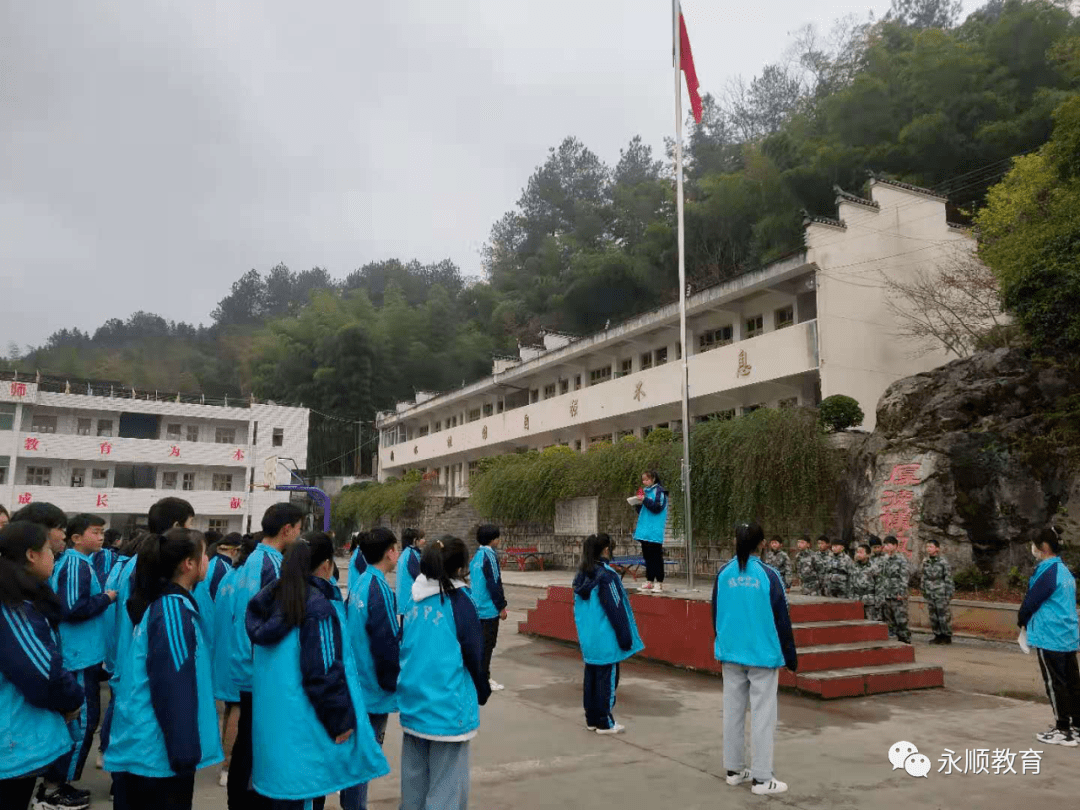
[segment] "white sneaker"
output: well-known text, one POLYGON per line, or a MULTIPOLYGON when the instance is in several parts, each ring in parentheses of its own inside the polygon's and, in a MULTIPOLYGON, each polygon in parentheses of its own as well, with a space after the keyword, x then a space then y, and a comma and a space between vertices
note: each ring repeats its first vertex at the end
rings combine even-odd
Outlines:
POLYGON ((726 783, 731 786, 737 786, 745 782, 751 781, 751 773, 749 769, 743 769, 742 771, 731 774, 730 772, 726 777, 726 783))
POLYGON ((1070 731, 1063 731, 1053 727, 1046 732, 1035 735, 1037 740, 1045 744, 1060 745, 1066 747, 1077 747, 1079 744, 1070 731))
POLYGON ((618 734, 624 732, 626 727, 616 722, 612 727, 606 729, 596 728, 594 729, 597 734, 606 735, 618 734))
POLYGON ((641 592, 651 592, 653 589, 653 583, 647 582, 640 586, 638 590, 641 592))
POLYGON ((654 595, 657 594, 663 593, 663 584, 658 582, 653 585, 653 587, 651 590, 654 595))
POLYGON ((505 686, 489 678, 489 683, 490 689, 494 692, 499 691, 503 691, 505 688, 505 686))
POLYGON ((760 795, 778 794, 786 792, 789 789, 787 784, 774 778, 766 782, 752 784, 751 790, 753 794, 760 795))
POLYGON ((219 777, 219 786, 227 788, 228 784, 228 770, 221 770, 219 777))

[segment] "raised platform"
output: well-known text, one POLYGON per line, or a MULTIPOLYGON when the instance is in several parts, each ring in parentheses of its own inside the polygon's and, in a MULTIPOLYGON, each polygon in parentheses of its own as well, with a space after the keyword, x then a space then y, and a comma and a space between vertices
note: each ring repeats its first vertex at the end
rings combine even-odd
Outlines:
MULTIPOLYGON (((917 665, 913 646, 888 639, 886 624, 864 620, 862 602, 808 597, 792 595, 788 601, 799 658, 799 673, 780 670, 780 686, 826 699, 944 686, 944 675, 941 667, 917 665)), ((676 595, 655 596, 630 593, 631 604, 645 647, 641 657, 687 668, 720 674, 721 664, 713 659, 713 632, 710 602, 676 595)), ((573 614, 573 593, 570 587, 551 586, 517 629, 522 633, 577 643, 573 614)))

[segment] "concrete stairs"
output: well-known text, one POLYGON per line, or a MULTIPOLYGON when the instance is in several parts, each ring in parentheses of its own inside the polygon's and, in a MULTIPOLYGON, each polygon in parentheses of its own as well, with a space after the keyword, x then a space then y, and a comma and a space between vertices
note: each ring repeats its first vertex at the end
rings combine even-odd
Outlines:
MULTIPOLYGON (((780 669, 780 686, 823 699, 830 699, 944 686, 944 676, 941 667, 916 664, 914 647, 889 639, 886 624, 864 620, 861 602, 792 596, 789 607, 799 659, 798 673, 780 669)), ((706 601, 667 596, 629 595, 639 629, 646 646, 640 657, 719 674, 722 666, 714 660, 711 605, 706 601)), ((519 632, 577 643, 573 617, 573 593, 568 587, 551 587, 519 626, 519 632)))

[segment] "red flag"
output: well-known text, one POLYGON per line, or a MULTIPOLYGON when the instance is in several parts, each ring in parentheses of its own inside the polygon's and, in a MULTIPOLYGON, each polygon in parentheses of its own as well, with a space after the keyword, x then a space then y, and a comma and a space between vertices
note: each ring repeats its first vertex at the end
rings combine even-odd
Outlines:
POLYGON ((680 35, 680 64, 685 76, 693 116, 696 123, 700 124, 702 120, 702 103, 699 91, 699 83, 696 75, 690 43, 684 19, 680 9, 679 17, 680 35))

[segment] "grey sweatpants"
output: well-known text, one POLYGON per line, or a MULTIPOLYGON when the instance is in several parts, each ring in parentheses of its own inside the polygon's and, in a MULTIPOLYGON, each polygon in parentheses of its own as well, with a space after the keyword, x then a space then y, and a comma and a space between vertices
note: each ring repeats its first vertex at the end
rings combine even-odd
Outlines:
POLYGON ((745 725, 747 708, 751 713, 751 777, 758 782, 765 782, 773 778, 774 736, 777 718, 778 669, 745 666, 726 662, 722 666, 723 686, 723 726, 724 766, 727 771, 741 771, 746 767, 745 750, 745 725))

